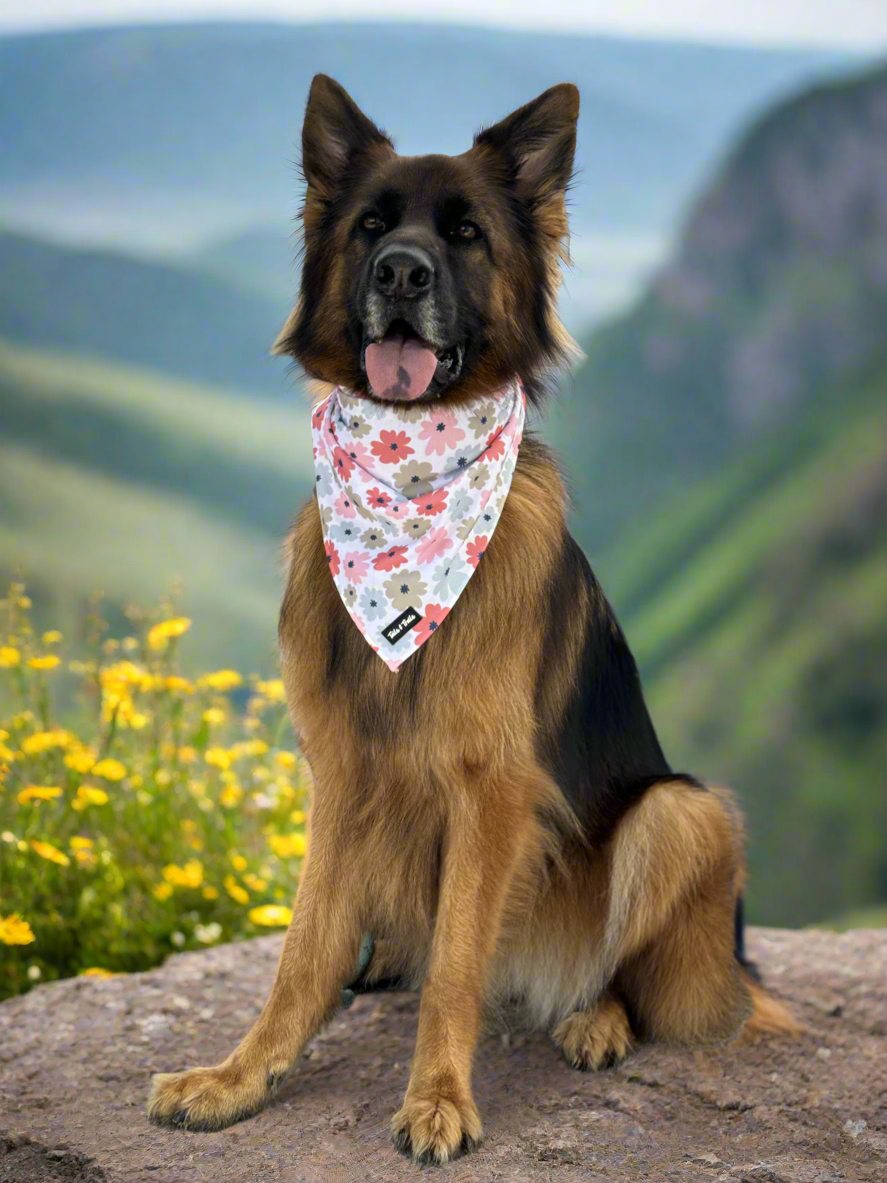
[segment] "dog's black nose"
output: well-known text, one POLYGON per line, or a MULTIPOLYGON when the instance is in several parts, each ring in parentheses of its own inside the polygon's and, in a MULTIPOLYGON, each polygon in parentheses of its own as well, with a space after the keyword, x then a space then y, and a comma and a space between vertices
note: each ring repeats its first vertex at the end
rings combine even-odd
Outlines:
POLYGON ((430 255, 420 247, 401 244, 392 244, 380 253, 374 265, 373 282, 376 291, 387 297, 397 297, 414 298, 426 295, 433 289, 435 277, 434 265, 430 255))

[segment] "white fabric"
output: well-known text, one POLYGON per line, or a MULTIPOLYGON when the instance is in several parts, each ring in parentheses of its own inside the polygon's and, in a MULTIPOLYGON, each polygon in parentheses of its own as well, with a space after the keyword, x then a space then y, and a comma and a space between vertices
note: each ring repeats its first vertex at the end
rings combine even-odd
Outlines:
POLYGON ((444 403, 377 402, 337 388, 315 408, 312 419, 317 496, 330 572, 346 608, 369 644, 394 672, 441 626, 477 567, 498 522, 510 488, 525 421, 526 399, 518 378, 500 391, 453 408, 444 403))

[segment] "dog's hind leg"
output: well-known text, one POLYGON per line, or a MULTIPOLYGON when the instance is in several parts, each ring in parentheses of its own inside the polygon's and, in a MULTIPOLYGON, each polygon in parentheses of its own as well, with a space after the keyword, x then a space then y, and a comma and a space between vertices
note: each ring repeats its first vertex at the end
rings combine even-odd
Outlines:
POLYGON ((736 1035, 752 1011, 752 998, 735 950, 735 909, 742 857, 742 824, 729 792, 674 779, 653 785, 619 825, 612 846, 610 896, 606 939, 616 972, 612 981, 626 1001, 639 1036, 680 1044, 699 1044, 725 1041, 736 1035))
POLYGON ((353 977, 360 958, 361 930, 359 886, 348 877, 349 856, 341 836, 345 830, 334 822, 325 826, 319 800, 312 817, 312 840, 272 992, 252 1030, 224 1062, 214 1067, 155 1076, 147 1113, 154 1123, 195 1130, 218 1130, 262 1109, 306 1043, 341 1004, 341 988, 353 977))

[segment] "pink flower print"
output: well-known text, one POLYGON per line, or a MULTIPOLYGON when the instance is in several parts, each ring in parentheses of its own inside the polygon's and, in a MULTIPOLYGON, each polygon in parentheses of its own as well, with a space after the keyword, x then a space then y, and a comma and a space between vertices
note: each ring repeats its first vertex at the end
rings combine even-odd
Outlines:
POLYGON ((335 576, 339 573, 340 565, 338 550, 332 542, 328 541, 325 544, 326 557, 328 562, 331 574, 335 576))
POLYGON ((359 585, 368 573, 368 565, 372 556, 365 552, 351 552, 344 555, 343 568, 345 576, 355 584, 359 585))
POLYGON ((440 625, 451 610, 438 604, 430 604, 425 607, 423 620, 413 629, 414 640, 417 646, 425 642, 440 625))
POLYGON ((392 546, 383 551, 373 559, 373 567, 378 571, 391 571, 407 563, 405 556, 408 548, 404 546, 392 546))
POLYGON ((368 448, 362 442, 354 441, 345 449, 350 459, 360 468, 365 469, 372 461, 372 457, 368 448))
POLYGON ((476 569, 480 561, 483 556, 488 545, 488 536, 479 536, 468 545, 466 555, 468 562, 476 569))
POLYGON ((457 447, 459 442, 466 437, 465 431, 458 426, 452 414, 444 409, 437 411, 423 424, 418 439, 428 441, 425 449, 426 455, 435 454, 441 456, 457 447))
POLYGON ((445 554, 455 544, 444 527, 431 530, 422 540, 417 551, 417 559, 420 564, 425 564, 445 554))
POLYGON ((494 460, 499 458, 505 454, 505 445, 500 433, 493 432, 488 438, 485 453, 487 459, 494 460))
POLYGON ((368 508, 375 509, 384 509, 391 504, 392 499, 390 495, 376 487, 368 490, 365 496, 365 501, 368 508))
POLYGON ((335 502, 335 510, 339 516, 348 519, 352 519, 356 517, 356 511, 350 499, 343 490, 338 496, 335 502))
POLYGON ((334 448, 333 455, 333 465, 340 473, 345 481, 349 479, 354 468, 354 463, 349 455, 338 445, 334 448))
POLYGON ((408 434, 404 431, 381 430, 379 440, 372 441, 371 446, 372 453, 383 463, 399 463, 413 454, 415 450, 410 446, 408 434))
POLYGON ((446 507, 448 492, 445 488, 434 491, 426 496, 421 498, 417 498, 411 503, 415 507, 418 513, 424 516, 434 516, 443 511, 446 507))

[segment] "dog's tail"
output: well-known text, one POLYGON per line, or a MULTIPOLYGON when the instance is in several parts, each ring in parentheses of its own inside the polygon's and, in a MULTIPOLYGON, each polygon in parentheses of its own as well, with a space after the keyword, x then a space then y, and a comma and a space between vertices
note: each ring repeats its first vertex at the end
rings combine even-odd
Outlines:
POLYGON ((743 1028, 743 1037, 758 1034, 796 1036, 801 1033, 802 1027, 784 1004, 771 995, 764 987, 760 973, 755 963, 746 957, 745 940, 744 901, 740 894, 736 900, 735 917, 735 956, 740 965, 743 978, 749 990, 753 1004, 753 1011, 743 1028))

